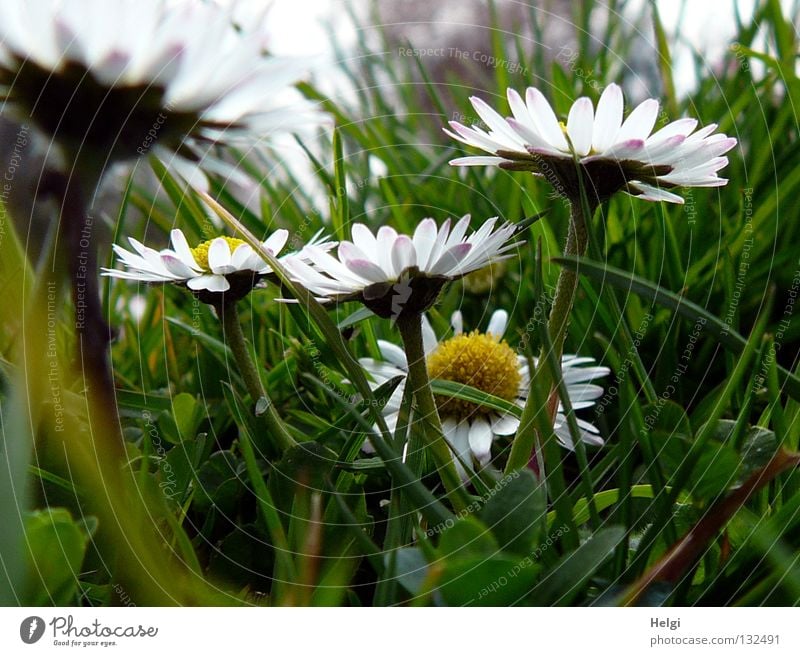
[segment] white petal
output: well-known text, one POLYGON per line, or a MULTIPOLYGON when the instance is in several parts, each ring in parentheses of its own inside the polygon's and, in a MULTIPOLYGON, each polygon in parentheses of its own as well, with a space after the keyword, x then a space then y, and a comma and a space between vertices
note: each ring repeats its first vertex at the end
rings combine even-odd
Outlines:
POLYGON ((659 110, 659 104, 657 100, 653 99, 647 99, 635 108, 628 117, 623 124, 615 138, 615 144, 633 139, 645 140, 650 134, 655 124, 659 110))
POLYGON ((589 98, 583 97, 574 102, 570 110, 567 123, 567 132, 569 136, 576 153, 580 156, 584 156, 588 154, 592 146, 592 136, 594 121, 594 113, 592 103, 589 98))
POLYGON ((193 278, 187 281, 187 286, 194 291, 206 290, 212 292, 224 292, 230 289, 230 284, 223 275, 206 274, 193 278))
POLYGON ((647 141, 649 146, 653 145, 677 135, 688 137, 697 125, 698 121, 692 118, 684 118, 672 122, 661 128, 651 135, 647 141))
POLYGON ((423 346, 426 356, 431 354, 438 346, 438 341, 434 331, 426 314, 423 314, 422 319, 422 328, 423 346))
POLYGON ((458 335, 463 333, 463 318, 462 314, 460 310, 457 310, 452 313, 451 318, 451 327, 452 325, 454 335, 458 335))
POLYGON ((508 314, 503 308, 495 311, 492 315, 486 332, 493 335, 499 339, 503 337, 507 326, 508 318, 508 314))
POLYGON ((536 126, 537 130, 548 143, 559 150, 569 153, 569 148, 558 120, 550 104, 540 91, 533 87, 529 87, 526 93, 526 99, 528 107, 532 120, 536 126))
POLYGON ((450 445, 454 452, 458 454, 459 458, 454 458, 456 468, 463 481, 467 481, 469 477, 464 466, 471 467, 471 452, 469 444, 469 425, 467 421, 457 422, 450 418, 446 418, 443 422, 443 433, 446 440, 450 445))
POLYGON ((532 120, 527 107, 519 94, 516 90, 510 88, 506 90, 508 102, 515 120, 529 130, 536 134, 536 125, 532 120))
POLYGON ((484 418, 479 418, 472 421, 469 431, 469 443, 471 451, 482 465, 487 464, 491 457, 491 447, 493 435, 489 424, 484 418))
POLYGON ((592 401, 602 396, 604 391, 602 387, 589 383, 581 383, 568 386, 568 395, 571 403, 574 405, 588 401, 592 401))
POLYGON ((496 166, 503 162, 508 161, 507 159, 501 157, 485 156, 471 156, 467 157, 456 158, 448 162, 452 166, 496 166))
POLYGON ((182 260, 172 253, 166 252, 161 255, 161 261, 168 270, 177 277, 182 278, 191 278, 196 276, 196 272, 186 265, 182 260))
POLYGON ((610 84, 603 92, 598 102, 594 123, 592 138, 593 149, 598 152, 603 152, 614 144, 622 122, 623 110, 623 96, 620 87, 615 84, 610 84))
POLYGON ((352 259, 347 261, 346 266, 353 272, 371 283, 387 282, 387 278, 386 273, 377 265, 365 259, 352 259))
POLYGON ((407 362, 405 353, 402 348, 394 344, 384 340, 378 340, 377 344, 383 358, 390 362, 397 367, 403 369, 407 369, 407 362))
POLYGON ((450 126, 453 128, 454 132, 444 131, 450 136, 461 142, 471 146, 476 147, 491 153, 495 153, 499 150, 518 150, 525 153, 524 148, 494 138, 476 127, 469 128, 456 122, 450 122, 450 126))
POLYGON ((153 150, 163 156, 158 157, 173 176, 183 180, 191 187, 196 190, 206 193, 210 193, 210 187, 208 179, 204 171, 196 162, 181 156, 175 155, 166 149, 159 146, 153 150))
POLYGON ((556 420, 554 424, 554 432, 562 446, 570 451, 574 451, 574 443, 568 427, 566 417, 560 413, 556 415, 556 420))
POLYGON ((269 251, 275 256, 277 257, 283 249, 288 241, 289 233, 287 229, 278 229, 273 233, 263 243, 264 248, 269 251))
POLYGON ((509 144, 520 148, 524 148, 524 143, 514 131, 509 126, 504 118, 480 98, 471 96, 470 101, 476 111, 484 122, 492 131, 492 136, 501 140, 507 140, 509 144))
MULTIPOLYGON (((252 247, 248 244, 239 244, 235 249, 231 255, 231 268, 235 271, 241 271, 245 269, 245 266, 254 254, 252 247)), ((259 261, 257 268, 261 268, 263 262, 259 261)))
POLYGON ((181 260, 188 266, 199 272, 201 268, 197 263, 189 246, 185 236, 180 229, 173 229, 170 234, 171 242, 176 253, 181 260))
POLYGON ((508 118, 507 121, 510 127, 515 130, 526 145, 526 151, 533 150, 539 154, 563 157, 569 154, 560 151, 550 144, 534 130, 514 118, 508 118))
POLYGON ((450 233, 450 226, 451 220, 449 218, 444 221, 437 234, 435 242, 430 254, 426 271, 428 271, 438 259, 444 250, 448 238, 450 233))
POLYGON ((520 421, 517 417, 510 413, 502 415, 493 419, 492 424, 492 431, 497 435, 511 435, 515 433, 519 427, 520 421))
POLYGON ((388 226, 382 226, 377 233, 377 262, 387 275, 387 279, 394 279, 399 272, 395 270, 392 260, 392 255, 394 244, 398 236, 397 232, 392 228, 388 226))
POLYGON ((308 257, 318 268, 328 274, 336 281, 356 286, 362 286, 368 281, 354 272, 336 258, 317 246, 307 246, 305 250, 308 257))
POLYGON ((226 240, 218 237, 213 240, 209 246, 208 253, 208 261, 210 270, 216 274, 221 274, 230 273, 235 270, 231 266, 231 255, 230 248, 226 240))
POLYGON ((425 218, 420 223, 414 232, 413 241, 416 252, 417 260, 417 265, 422 271, 426 270, 429 263, 430 256, 435 244, 438 232, 436 224, 434 220, 430 218, 425 218))
POLYGON ((407 269, 417 265, 417 257, 413 242, 407 235, 401 235, 395 240, 391 255, 393 266, 398 276, 407 269))
POLYGON ((397 376, 406 376, 406 371, 395 366, 389 363, 371 358, 359 358, 359 363, 370 375, 376 384, 375 387, 380 385, 397 376))
POLYGON ((367 254, 374 261, 376 255, 377 245, 377 240, 367 226, 361 223, 355 223, 351 229, 352 241, 361 251, 367 254))
MULTIPOLYGON (((448 248, 462 241, 470 225, 471 215, 467 214, 460 218, 448 235, 444 243, 444 249, 448 248)), ((442 229, 444 229, 444 224, 442 229)))
POLYGON ((679 204, 684 204, 684 199, 680 196, 663 189, 658 188, 647 184, 637 182, 628 185, 633 189, 642 193, 636 194, 637 198, 654 202, 663 201, 679 204))
POLYGON ((616 144, 600 154, 592 155, 582 159, 583 163, 588 163, 592 161, 607 159, 620 161, 627 159, 640 159, 644 148, 645 141, 640 139, 630 139, 616 144))
POLYGON ((455 275, 459 274, 458 268, 472 248, 472 244, 466 243, 459 243, 446 250, 428 270, 431 275, 448 275, 452 273, 455 275))

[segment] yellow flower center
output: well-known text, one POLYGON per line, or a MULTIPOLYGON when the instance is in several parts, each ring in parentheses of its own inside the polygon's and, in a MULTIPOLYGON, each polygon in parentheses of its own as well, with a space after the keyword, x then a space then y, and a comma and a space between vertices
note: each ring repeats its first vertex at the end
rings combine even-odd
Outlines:
MULTIPOLYGON (((517 398, 521 381, 516 354, 506 341, 499 339, 493 335, 474 331, 455 336, 439 344, 435 351, 428 356, 427 363, 430 377, 468 385, 482 391, 512 402, 517 398)), ((489 414, 494 409, 470 402, 443 396, 436 396, 436 402, 442 416, 464 419, 476 413, 489 414)))
MULTIPOLYGON (((197 263, 203 270, 210 271, 208 259, 208 253, 211 243, 215 240, 208 240, 199 244, 194 248, 191 249, 192 254, 197 263)), ((222 236, 221 238, 225 240, 228 244, 232 254, 238 246, 246 243, 244 240, 232 237, 222 236)))

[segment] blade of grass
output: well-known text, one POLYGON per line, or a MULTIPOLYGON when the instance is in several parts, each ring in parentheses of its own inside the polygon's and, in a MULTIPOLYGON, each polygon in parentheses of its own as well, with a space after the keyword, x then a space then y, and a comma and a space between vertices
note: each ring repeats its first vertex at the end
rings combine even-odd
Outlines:
MULTIPOLYGON (((574 258, 558 257, 552 259, 557 263, 576 269, 580 268, 581 273, 594 280, 612 285, 627 292, 632 292, 648 300, 675 311, 688 320, 696 322, 700 319, 705 321, 704 327, 724 346, 738 355, 742 354, 747 344, 747 340, 714 315, 695 303, 644 279, 606 264, 583 258, 574 258)), ((777 372, 780 383, 791 397, 800 401, 800 377, 778 365, 777 372)))

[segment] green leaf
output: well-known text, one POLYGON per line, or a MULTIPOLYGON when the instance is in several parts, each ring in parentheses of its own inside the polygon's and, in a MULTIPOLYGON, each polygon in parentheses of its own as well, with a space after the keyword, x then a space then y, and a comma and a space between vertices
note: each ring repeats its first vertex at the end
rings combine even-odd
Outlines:
POLYGON ((173 444, 177 444, 195 437, 197 429, 203 417, 203 406, 199 404, 193 395, 186 393, 180 393, 172 399, 172 414, 163 417, 159 424, 162 428, 165 440, 173 444))
POLYGON ((331 475, 338 458, 335 453, 317 442, 309 441, 300 444, 286 451, 281 460, 274 465, 274 470, 269 479, 268 486, 276 506, 283 511, 282 520, 287 524, 291 518, 291 511, 295 498, 299 495, 306 495, 326 489, 326 481, 331 475))
POLYGON ((588 539, 575 550, 562 557, 554 568, 546 573, 543 579, 532 591, 529 599, 533 604, 541 606, 568 606, 575 597, 579 595, 589 579, 611 555, 616 547, 625 536, 625 530, 621 527, 609 527, 600 530, 588 539))
POLYGON ((331 214, 333 230, 335 238, 341 240, 345 238, 345 226, 349 225, 349 200, 347 192, 347 179, 345 169, 345 163, 343 143, 340 129, 334 129, 333 136, 334 164, 334 178, 335 188, 331 197, 332 210, 331 214))
POLYGON ((186 393, 180 393, 175 398, 173 402, 173 414, 178 431, 178 438, 181 441, 195 437, 197 428, 202 418, 202 405, 198 403, 193 395, 186 393))
POLYGON ((510 606, 521 602, 530 590, 539 570, 539 566, 532 558, 525 558, 521 560, 510 555, 496 555, 490 558, 459 558, 446 561, 437 588, 443 599, 449 606, 510 606))
POLYGON ((471 402, 483 407, 490 408, 519 417, 521 414, 521 409, 516 405, 503 399, 477 389, 468 385, 446 380, 434 379, 430 381, 431 389, 434 394, 458 399, 471 402))
POLYGON ((405 547, 394 551, 385 555, 386 560, 388 561, 393 559, 395 576, 397 582, 413 595, 419 594, 429 571, 428 563, 426 559, 419 548, 413 547, 405 547))
POLYGON ((214 507, 223 515, 230 515, 236 512, 236 508, 243 490, 239 477, 241 465, 235 454, 230 451, 217 451, 200 467, 196 474, 197 488, 195 496, 195 505, 198 511, 207 511, 214 507))
POLYGON ((476 518, 468 516, 458 521, 442 534, 437 551, 444 558, 463 558, 467 556, 479 556, 490 557, 497 553, 500 549, 496 540, 486 526, 476 518))
POLYGON ((528 554, 537 539, 543 532, 546 515, 546 494, 544 485, 538 482, 531 471, 523 470, 504 477, 493 490, 489 492, 489 499, 477 515, 494 535, 498 543, 503 550, 519 554, 528 554))
MULTIPOLYGON (((620 501, 620 489, 611 489, 598 492, 594 495, 595 506, 599 512, 608 508, 620 501)), ((577 525, 581 525, 589 520, 588 504, 585 498, 581 498, 575 504, 573 511, 574 520, 577 525)), ((632 485, 630 491, 630 497, 636 499, 652 499, 656 496, 652 486, 648 484, 632 485)), ((551 532, 556 520, 556 513, 553 511, 548 514, 548 532, 551 532)), ((681 495, 679 498, 679 503, 687 503, 688 495, 681 495)))
POLYGON ((780 445, 777 437, 774 432, 758 426, 753 426, 747 432, 742 446, 741 453, 743 469, 743 473, 747 475, 751 474, 755 470, 765 466, 773 457, 778 450, 780 445))
POLYGON ((736 451, 728 445, 710 443, 698 459, 693 478, 688 485, 688 490, 696 499, 709 500, 716 498, 736 482, 740 464, 740 460, 736 451))
POLYGON ((681 406, 674 402, 661 399, 655 403, 645 405, 641 410, 646 424, 650 429, 654 437, 663 440, 674 437, 679 437, 685 439, 690 439, 693 433, 689 419, 685 411, 681 406))
POLYGON ((68 510, 61 508, 50 508, 29 512, 25 518, 25 532, 27 544, 27 567, 28 577, 22 597, 24 605, 32 606, 61 605, 75 605, 81 567, 88 542, 89 536, 84 527, 74 520, 68 510))

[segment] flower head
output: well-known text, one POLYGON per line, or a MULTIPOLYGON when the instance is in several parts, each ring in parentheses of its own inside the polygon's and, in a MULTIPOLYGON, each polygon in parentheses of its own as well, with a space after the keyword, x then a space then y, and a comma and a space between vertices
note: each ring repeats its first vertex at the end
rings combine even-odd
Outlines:
MULTIPOLYGON (((175 229, 170 232, 172 247, 159 251, 145 246, 133 238, 129 238, 132 251, 115 244, 113 248, 125 270, 103 268, 102 275, 123 279, 157 283, 168 282, 184 286, 197 294, 204 302, 215 303, 224 292, 230 298, 238 299, 246 295, 257 283, 273 271, 252 247, 241 239, 223 236, 202 242, 191 248, 181 229, 175 229)), ((263 247, 276 257, 285 247, 288 237, 288 230, 280 229, 272 233, 263 243, 263 247)), ((333 243, 320 240, 318 236, 310 242, 322 250, 332 247, 333 243)))
POLYGON ((476 126, 468 127, 453 121, 446 133, 461 142, 488 152, 491 156, 462 157, 450 161, 453 166, 491 165, 506 169, 530 171, 547 179, 559 194, 572 200, 580 199, 579 168, 589 198, 594 202, 603 201, 619 190, 647 200, 683 203, 683 198, 667 190, 677 187, 710 187, 725 185, 727 180, 716 175, 729 161, 723 155, 737 144, 736 139, 714 132, 717 126, 712 124, 696 131, 697 119, 685 118, 669 123, 652 134, 659 112, 659 102, 654 99, 645 100, 623 120, 623 96, 619 86, 611 84, 604 90, 595 110, 590 98, 582 97, 573 103, 565 123, 560 123, 550 104, 538 89, 528 87, 524 101, 514 89, 508 89, 507 94, 512 116, 504 118, 480 98, 471 98, 472 105, 488 128, 488 132, 476 126))
MULTIPOLYGON (((423 336, 430 377, 471 386, 522 408, 529 393, 530 376, 526 358, 515 351, 503 338, 509 315, 502 309, 492 314, 486 331, 464 332, 461 312, 455 312, 451 318, 453 334, 439 341, 426 318, 423 323, 423 336)), ((470 464, 474 458, 483 466, 491 459, 491 443, 499 436, 514 435, 519 425, 519 419, 512 413, 446 396, 437 396, 436 400, 446 440, 465 463, 470 464)), ((388 400, 384 412, 390 431, 396 428, 408 367, 404 351, 399 346, 379 339, 378 344, 383 360, 363 358, 359 361, 371 376, 373 386, 377 387, 398 376, 403 378, 388 400)), ((576 410, 590 407, 603 392, 602 388, 590 382, 609 374, 608 367, 588 366, 594 362, 592 358, 567 355, 562 358, 562 370, 572 406, 576 410)), ((565 448, 572 449, 574 445, 560 406, 554 422, 555 433, 565 448)), ((604 444, 596 427, 584 420, 578 419, 582 441, 598 446, 604 444)))
POLYGON ((225 141, 245 135, 265 136, 277 129, 293 128, 310 116, 293 107, 281 107, 281 93, 304 73, 305 63, 264 55, 260 29, 235 29, 230 12, 214 4, 184 1, 169 3, 159 0, 29 0, 0 3, 0 87, 6 101, 70 149, 86 148, 115 160, 143 155, 157 145, 185 151, 195 143, 225 141))
POLYGON ((465 215, 452 228, 449 218, 438 229, 433 219, 424 219, 411 236, 399 234, 392 227, 382 226, 375 235, 364 224, 355 224, 352 229, 352 241, 341 241, 336 258, 315 245, 303 250, 309 262, 288 257, 286 265, 295 280, 323 299, 336 301, 359 300, 380 317, 391 318, 423 312, 434 303, 445 283, 511 256, 509 252, 516 245, 509 242, 517 227, 506 223, 495 229, 497 218, 488 219, 478 230, 466 237, 471 216, 465 215))

